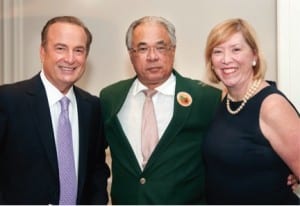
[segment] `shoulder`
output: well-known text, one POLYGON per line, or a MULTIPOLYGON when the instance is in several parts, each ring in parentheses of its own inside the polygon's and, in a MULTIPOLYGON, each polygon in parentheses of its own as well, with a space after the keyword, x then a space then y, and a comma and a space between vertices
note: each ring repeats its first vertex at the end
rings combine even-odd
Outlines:
POLYGON ((183 78, 179 81, 178 80, 178 84, 184 84, 190 88, 192 93, 196 95, 198 95, 207 97, 218 98, 220 101, 222 92, 221 90, 214 86, 204 82, 204 81, 193 79, 185 77, 181 77, 183 78))
POLYGON ((277 110, 275 109, 281 110, 281 106, 285 107, 289 107, 292 109, 297 111, 295 107, 292 103, 286 96, 285 94, 278 89, 277 88, 276 86, 272 85, 267 85, 259 92, 261 93, 260 95, 262 99, 262 109, 266 110, 267 111, 272 111, 277 110))
POLYGON ((101 109, 101 105, 99 97, 96 96, 81 88, 74 86, 74 92, 76 97, 77 105, 77 106, 80 111, 84 111, 84 113, 89 114, 94 118, 96 118, 100 117, 102 112, 101 109))
POLYGON ((280 93, 272 93, 265 97, 265 98, 262 103, 261 109, 264 115, 265 114, 269 114, 270 116, 274 116, 275 112, 276 113, 282 114, 287 112, 285 111, 288 110, 295 112, 296 110, 292 104, 285 96, 280 93))
POLYGON ((130 78, 132 79, 127 79, 116 82, 105 87, 100 91, 100 96, 103 97, 115 95, 122 93, 128 89, 129 89, 135 78, 130 78))
POLYGON ((283 122, 289 122, 290 117, 299 117, 299 113, 298 112, 294 106, 286 96, 276 88, 272 86, 267 86, 269 87, 266 87, 262 90, 265 94, 262 101, 260 111, 260 116, 263 122, 268 122, 270 125, 273 121, 274 125, 274 128, 281 125, 279 124, 286 124, 283 122))
POLYGON ((213 86, 208 84, 203 81, 197 79, 193 79, 188 77, 183 76, 180 74, 175 70, 174 69, 174 74, 176 78, 176 84, 179 84, 180 86, 185 85, 191 88, 196 89, 203 91, 213 92, 216 93, 220 93, 221 91, 221 90, 213 86))
POLYGON ((181 92, 188 93, 188 96, 190 96, 194 103, 193 103, 199 111, 200 109, 202 113, 206 113, 208 117, 209 115, 210 117, 212 113, 214 113, 220 104, 221 100, 221 94, 222 94, 221 90, 200 80, 192 79, 187 77, 183 77, 177 74, 176 75, 176 91, 177 95, 181 93, 181 92))
POLYGON ((5 84, 0 86, 0 94, 1 98, 23 98, 23 94, 27 93, 29 94, 34 92, 34 91, 42 89, 43 87, 42 83, 38 75, 36 75, 36 76, 30 79, 25 80, 16 82, 15 83, 5 84))
POLYGON ((94 95, 87 91, 83 89, 76 86, 74 86, 74 91, 77 98, 78 98, 78 97, 86 100, 91 102, 99 104, 99 98, 95 95, 94 95))

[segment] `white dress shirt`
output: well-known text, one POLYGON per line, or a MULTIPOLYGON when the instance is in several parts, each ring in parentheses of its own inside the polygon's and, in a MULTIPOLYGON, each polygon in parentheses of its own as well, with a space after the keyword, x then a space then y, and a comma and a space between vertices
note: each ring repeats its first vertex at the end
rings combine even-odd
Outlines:
POLYGON ((45 88, 48 100, 48 102, 50 110, 51 117, 53 130, 55 139, 55 143, 57 144, 57 135, 58 119, 61 111, 61 107, 59 101, 63 96, 64 96, 68 97, 70 101, 69 108, 69 118, 71 123, 72 131, 72 135, 73 147, 76 173, 78 176, 78 171, 79 149, 79 133, 78 118, 77 105, 76 98, 74 92, 73 87, 70 89, 66 95, 64 95, 51 83, 48 80, 45 76, 43 70, 40 74, 42 82, 45 88))
MULTIPOLYGON (((145 98, 145 96, 142 91, 148 88, 141 83, 137 78, 132 85, 128 93, 125 101, 121 109, 118 114, 118 118, 120 122, 124 132, 135 154, 141 168, 142 168, 142 163, 141 140, 141 128, 142 110, 145 98)), ((176 80, 175 76, 172 74, 167 81, 155 89, 159 91, 152 97, 156 116, 158 126, 159 140, 165 131, 171 120, 173 115, 175 90, 176 80)))

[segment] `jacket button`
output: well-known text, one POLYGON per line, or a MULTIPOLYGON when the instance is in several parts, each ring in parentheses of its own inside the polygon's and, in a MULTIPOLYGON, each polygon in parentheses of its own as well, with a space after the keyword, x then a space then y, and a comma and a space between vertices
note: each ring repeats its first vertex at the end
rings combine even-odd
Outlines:
POLYGON ((146 179, 144 178, 140 178, 140 184, 145 184, 146 183, 146 179))

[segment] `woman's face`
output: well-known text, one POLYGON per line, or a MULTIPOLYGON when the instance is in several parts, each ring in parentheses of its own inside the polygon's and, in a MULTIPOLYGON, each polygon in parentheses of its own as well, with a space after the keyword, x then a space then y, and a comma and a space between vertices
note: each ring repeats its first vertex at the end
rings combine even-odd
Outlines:
POLYGON ((212 65, 215 72, 218 77, 227 88, 238 86, 247 82, 252 81, 253 73, 253 66, 252 68, 253 61, 257 61, 257 57, 254 52, 247 43, 244 38, 241 32, 236 32, 238 33, 233 34, 229 39, 215 47, 214 48, 211 55, 212 65))

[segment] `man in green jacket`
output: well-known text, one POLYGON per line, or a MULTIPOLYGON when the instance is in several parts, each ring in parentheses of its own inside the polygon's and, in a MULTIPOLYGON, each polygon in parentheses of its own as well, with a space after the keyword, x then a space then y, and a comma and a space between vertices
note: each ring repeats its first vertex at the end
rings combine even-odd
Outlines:
POLYGON ((205 204, 204 183, 204 172, 201 149, 203 137, 221 100, 221 91, 196 80, 189 79, 181 76, 173 67, 176 45, 175 27, 163 17, 147 16, 133 22, 128 29, 126 36, 126 43, 131 61, 136 74, 133 78, 118 82, 103 89, 100 94, 101 106, 102 104, 106 136, 112 154, 112 183, 111 196, 113 204, 205 204), (142 116, 145 97, 143 90, 155 90, 152 100, 154 105, 158 140, 149 157, 145 159, 141 138, 142 130, 142 116))

